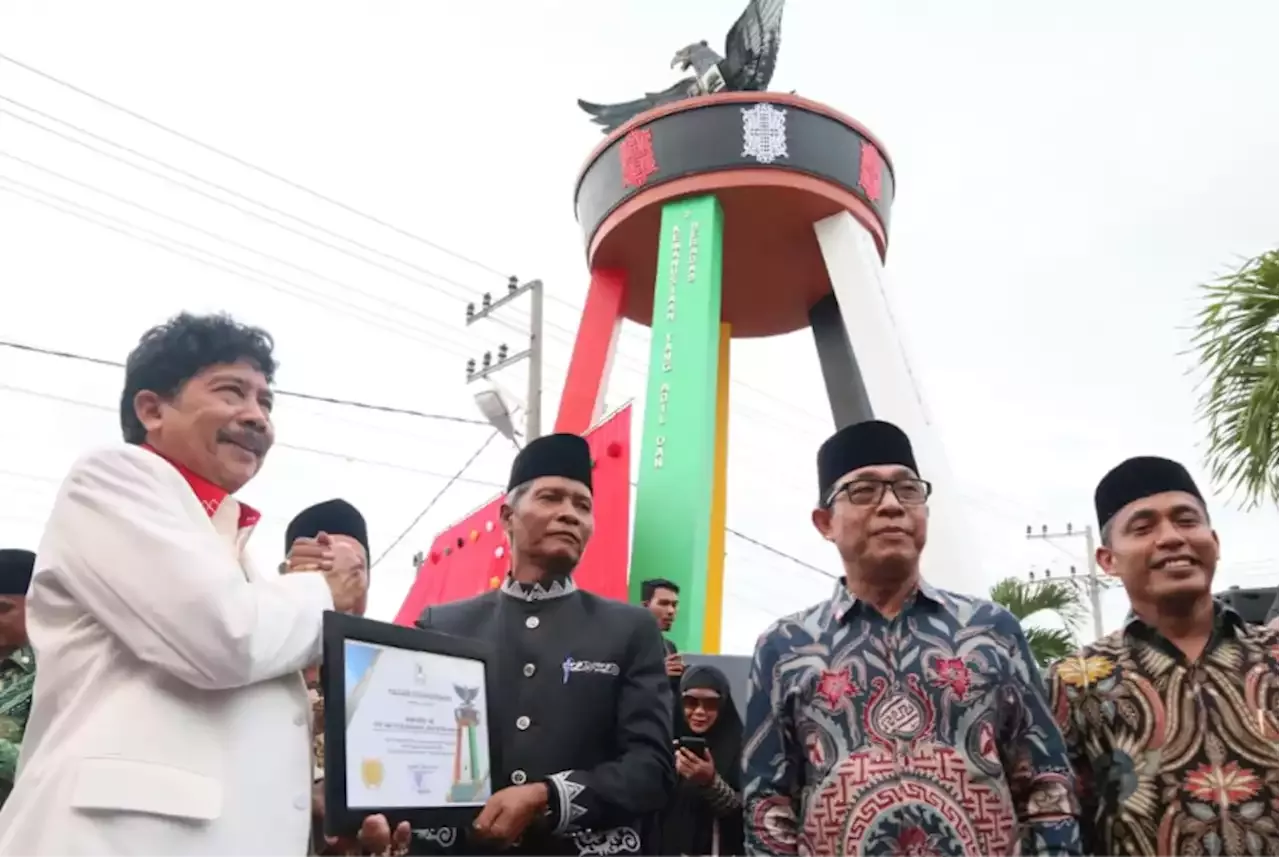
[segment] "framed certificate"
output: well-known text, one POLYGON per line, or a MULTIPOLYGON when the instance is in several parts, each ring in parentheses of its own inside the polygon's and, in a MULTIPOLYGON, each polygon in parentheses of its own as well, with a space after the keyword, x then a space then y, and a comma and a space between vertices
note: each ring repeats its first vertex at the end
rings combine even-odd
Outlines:
POLYGON ((487 707, 497 692, 492 650, 482 642, 330 612, 323 619, 324 776, 325 832, 329 835, 354 835, 368 815, 385 814, 392 826, 406 820, 415 828, 467 828, 492 793, 492 771, 500 770, 499 749, 487 707))

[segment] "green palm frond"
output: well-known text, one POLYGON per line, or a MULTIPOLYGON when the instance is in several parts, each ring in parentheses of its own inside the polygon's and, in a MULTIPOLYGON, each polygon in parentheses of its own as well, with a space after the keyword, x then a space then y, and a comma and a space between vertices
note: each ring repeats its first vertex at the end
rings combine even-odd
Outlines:
POLYGON ((1031 653, 1041 668, 1045 668, 1053 661, 1073 653, 1077 647, 1075 637, 1070 628, 1084 619, 1087 613, 1082 590, 1067 581, 1030 582, 1014 578, 1005 578, 991 587, 989 594, 991 600, 1009 610, 1023 625, 1023 630, 1031 653), (1050 611, 1056 614, 1069 626, 1065 629, 1045 629, 1025 626, 1025 619, 1042 611, 1050 611))
POLYGON ((1073 654, 1078 647, 1072 634, 1064 629, 1049 630, 1037 628, 1024 628, 1024 632, 1029 648, 1039 667, 1044 670, 1053 662, 1073 654))
POLYGON ((1087 614, 1081 590, 1066 581, 1047 581, 1035 583, 1014 578, 1006 578, 992 586, 989 596, 992 601, 1003 606, 1021 621, 1040 611, 1050 611, 1060 616, 1065 623, 1072 626, 1084 620, 1087 614))
POLYGON ((1253 508, 1268 497, 1273 503, 1280 499, 1278 414, 1280 410, 1280 328, 1276 327, 1280 298, 1277 293, 1278 252, 1274 249, 1246 262, 1240 269, 1204 286, 1205 305, 1198 311, 1191 345, 1203 375, 1197 415, 1205 422, 1208 433, 1206 460, 1218 488, 1243 496, 1243 505, 1253 508))

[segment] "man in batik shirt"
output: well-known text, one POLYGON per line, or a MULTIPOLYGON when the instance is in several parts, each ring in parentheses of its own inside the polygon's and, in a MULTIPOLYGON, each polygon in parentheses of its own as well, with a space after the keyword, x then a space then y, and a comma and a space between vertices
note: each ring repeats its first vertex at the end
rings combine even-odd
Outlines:
POLYGON ((26 598, 33 571, 35 555, 27 550, 0 549, 0 806, 7 798, 15 782, 21 746, 32 701, 36 667, 33 653, 27 637, 25 612, 26 598))
MULTIPOLYGON (((285 539, 288 558, 282 571, 324 571, 335 567, 354 566, 363 570, 367 580, 369 561, 367 525, 361 513, 346 500, 334 499, 310 507, 299 513, 287 527, 285 539)), ((324 708, 319 668, 310 668, 305 674, 313 711, 313 830, 311 848, 313 854, 341 855, 362 853, 352 842, 327 842, 323 834, 324 708)), ((356 615, 364 615, 367 597, 350 612, 356 615)))
POLYGON ((1097 487, 1094 499, 1103 542, 1096 555, 1100 566, 1122 581, 1133 608, 1123 627, 1051 667, 1050 697, 1077 769, 1082 801, 1081 828, 1088 853, 1138 855, 1273 855, 1277 853, 1277 779, 1277 631, 1273 628, 1246 623, 1235 611, 1213 599, 1210 591, 1220 549, 1200 492, 1184 466, 1163 458, 1130 458, 1107 474, 1097 487))
POLYGON ((1038 671, 1016 618, 990 602, 931 588, 920 577, 919 558, 926 541, 930 484, 920 478, 909 439, 892 424, 872 420, 841 429, 818 452, 819 499, 812 516, 815 527, 839 552, 845 573, 830 600, 774 624, 758 641, 751 672, 744 747, 746 846, 747 854, 980 855, 1080 853, 1072 780, 1061 735, 1046 703, 1038 671))

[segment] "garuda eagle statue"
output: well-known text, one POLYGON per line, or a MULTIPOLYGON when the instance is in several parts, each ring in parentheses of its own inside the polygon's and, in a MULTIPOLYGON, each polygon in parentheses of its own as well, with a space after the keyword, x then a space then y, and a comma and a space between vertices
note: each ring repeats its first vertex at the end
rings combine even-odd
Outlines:
POLYGON ((751 0, 726 37, 725 56, 720 56, 703 41, 687 46, 676 53, 670 66, 685 71, 692 69, 694 74, 657 93, 648 93, 642 98, 624 103, 603 105, 578 100, 578 104, 607 134, 637 115, 662 104, 722 91, 762 91, 767 89, 775 69, 780 42, 781 22, 785 0, 751 0))

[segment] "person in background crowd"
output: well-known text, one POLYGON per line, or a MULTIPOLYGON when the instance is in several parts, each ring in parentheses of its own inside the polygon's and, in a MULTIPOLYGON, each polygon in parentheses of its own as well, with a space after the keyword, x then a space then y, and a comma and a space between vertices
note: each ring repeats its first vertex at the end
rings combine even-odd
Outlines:
POLYGON ((673 691, 678 695, 680 678, 685 668, 683 661, 674 642, 664 636, 672 630, 678 612, 680 589, 673 581, 659 578, 642 581, 642 604, 654 617, 664 635, 663 640, 666 653, 665 662, 666 673, 672 680, 673 691))
POLYGON ((1140 457, 1127 460, 1106 474, 1096 488, 1095 503, 1102 543, 1096 552, 1099 566, 1122 581, 1133 608, 1125 626, 1053 665, 1049 672, 1051 698, 1077 769, 1082 799, 1081 826, 1087 853, 1142 855, 1195 854, 1232 855, 1276 854, 1280 765, 1277 761, 1277 631, 1249 623, 1212 597, 1211 588, 1220 545, 1198 487, 1182 465, 1164 458, 1140 457))
POLYGON ((749 854, 1078 854, 1079 847, 1072 779, 1061 735, 1046 702, 1041 679, 1018 621, 1006 610, 987 601, 935 589, 920 578, 920 556, 927 540, 929 483, 920 477, 910 441, 899 428, 879 420, 841 428, 818 450, 818 502, 812 524, 839 552, 845 574, 830 600, 775 623, 758 641, 749 679, 744 766, 746 849, 749 854))
POLYGON ((0 553, 0 807, 14 787, 20 752, 32 701, 36 664, 28 639, 26 625, 26 597, 34 567, 35 555, 30 551, 4 548, 0 553))
POLYGON ((662 855, 739 855, 744 854, 741 784, 743 726, 732 697, 727 677, 718 668, 699 664, 686 671, 681 681, 681 706, 683 714, 676 742, 675 761, 679 780, 673 799, 663 816, 662 855), (706 750, 700 754, 681 746, 682 740, 692 737, 706 741, 706 750))
POLYGON ((257 474, 273 442, 271 384, 276 365, 270 335, 224 317, 181 314, 148 331, 128 357, 119 411, 124 444, 90 452, 75 463, 62 484, 41 541, 27 604, 28 631, 39 667, 17 783, 0 815, 0 855, 161 855, 304 854, 310 831, 310 708, 300 672, 320 657, 322 615, 327 609, 352 610, 364 596, 365 580, 354 570, 278 575, 259 574, 243 551, 260 515, 233 496, 257 474))
POLYGON ((1267 616, 1266 622, 1267 626, 1273 629, 1280 629, 1280 596, 1273 603, 1267 616))
MULTIPOLYGON (((469 831, 434 831, 433 841, 414 839, 413 848, 491 854, 510 848, 525 855, 652 853, 653 826, 676 782, 671 749, 673 703, 664 671, 661 635, 650 615, 640 607, 601 598, 578 589, 571 576, 593 532, 592 465, 588 443, 577 435, 551 434, 529 442, 514 460, 500 518, 511 545, 511 571, 501 588, 470 599, 426 608, 418 623, 420 628, 488 641, 496 646, 499 698, 489 700, 496 736, 501 746, 501 769, 492 771, 493 792, 469 831)), ((385 821, 377 835, 364 837, 365 846, 377 851, 386 841, 385 821)))
MULTIPOLYGON (((367 587, 370 563, 366 521, 358 510, 345 500, 334 499, 308 507, 298 514, 287 526, 285 538, 287 557, 282 572, 311 572, 338 569, 355 571, 364 577, 367 587)), ((313 711, 313 826, 311 848, 314 854, 348 855, 361 853, 357 843, 326 839, 323 833, 324 801, 324 708, 321 678, 322 668, 310 667, 304 672, 313 711)), ((368 596, 360 599, 349 613, 364 616, 368 596)))

